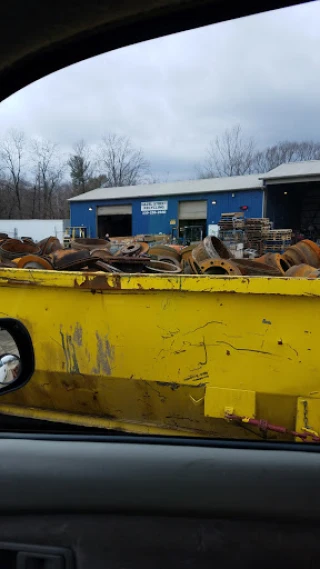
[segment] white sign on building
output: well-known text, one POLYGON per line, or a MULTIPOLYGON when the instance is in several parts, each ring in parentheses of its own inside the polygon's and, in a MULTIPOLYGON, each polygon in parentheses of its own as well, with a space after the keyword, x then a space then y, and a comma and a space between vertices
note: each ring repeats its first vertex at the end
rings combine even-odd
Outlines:
POLYGON ((151 215, 164 214, 167 212, 168 208, 168 201, 154 201, 152 202, 141 202, 141 209, 142 215, 151 215))

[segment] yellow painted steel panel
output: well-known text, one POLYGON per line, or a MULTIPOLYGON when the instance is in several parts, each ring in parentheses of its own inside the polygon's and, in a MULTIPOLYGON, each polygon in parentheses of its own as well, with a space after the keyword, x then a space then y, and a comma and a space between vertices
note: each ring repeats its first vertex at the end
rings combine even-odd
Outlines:
POLYGON ((296 431, 314 434, 316 436, 320 436, 320 391, 314 393, 312 397, 299 397, 297 401, 297 406, 296 431))
MULTIPOLYGON (((304 279, 188 276, 116 275, 27 270, 3 269, 0 273, 1 315, 19 318, 27 327, 34 343, 37 370, 32 379, 23 389, 0 398, 0 412, 101 427, 122 429, 130 432, 190 434, 195 436, 260 437, 259 431, 205 415, 205 401, 210 388, 256 392, 256 418, 291 429, 296 427, 297 398, 310 398, 312 393, 320 391, 318 358, 320 303, 320 281, 304 279)), ((275 433, 267 433, 270 438, 280 437, 275 433)))
POLYGON ((210 387, 207 387, 206 390, 204 402, 204 412, 205 416, 216 418, 224 419, 227 413, 246 417, 255 418, 256 410, 256 393, 253 391, 234 389, 210 387))

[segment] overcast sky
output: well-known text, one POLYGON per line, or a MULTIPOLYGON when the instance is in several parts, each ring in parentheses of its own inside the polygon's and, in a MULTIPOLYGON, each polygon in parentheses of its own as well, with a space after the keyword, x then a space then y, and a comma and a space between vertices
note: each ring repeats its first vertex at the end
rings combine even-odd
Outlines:
POLYGON ((142 148, 155 176, 172 180, 193 177, 195 164, 203 159, 208 143, 227 128, 240 123, 245 134, 253 135, 259 148, 283 139, 320 139, 320 3, 317 2, 177 34, 114 51, 62 70, 29 86, 0 104, 1 134, 11 128, 22 130, 29 136, 42 136, 60 144, 64 152, 68 152, 74 142, 82 138, 89 144, 96 144, 105 133, 112 132, 130 137, 134 145, 142 148))

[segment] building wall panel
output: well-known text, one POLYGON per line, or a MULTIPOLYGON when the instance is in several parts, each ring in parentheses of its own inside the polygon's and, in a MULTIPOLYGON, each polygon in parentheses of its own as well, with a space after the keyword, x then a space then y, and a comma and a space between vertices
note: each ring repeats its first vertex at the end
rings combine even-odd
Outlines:
POLYGON ((112 205, 132 205, 132 232, 134 235, 139 234, 156 234, 163 233, 170 234, 172 227, 169 222, 174 219, 178 224, 179 204, 180 201, 192 201, 207 200, 207 224, 216 224, 218 223, 222 213, 240 211, 241 206, 248 206, 248 210, 244 212, 246 217, 262 217, 263 191, 258 189, 243 191, 197 194, 190 196, 183 195, 177 196, 160 196, 156 198, 133 198, 130 200, 111 200, 76 202, 70 202, 71 216, 71 226, 84 226, 88 228, 88 234, 92 237, 97 237, 97 225, 96 220, 98 207, 112 205), (141 202, 158 202, 161 201, 168 201, 166 210, 150 210, 148 214, 141 206, 141 202))

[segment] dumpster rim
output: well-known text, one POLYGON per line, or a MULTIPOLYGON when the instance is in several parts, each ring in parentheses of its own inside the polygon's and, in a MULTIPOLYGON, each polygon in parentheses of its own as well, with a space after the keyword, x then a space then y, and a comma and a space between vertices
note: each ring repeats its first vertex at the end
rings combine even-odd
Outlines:
POLYGON ((72 289, 87 292, 99 291, 104 292, 136 292, 145 293, 161 291, 227 293, 315 297, 320 297, 320 280, 315 279, 276 277, 217 276, 196 275, 138 274, 111 274, 99 272, 63 271, 54 271, 30 269, 23 269, 5 268, 0 270, 0 287, 11 287, 15 288, 36 287, 72 289))

